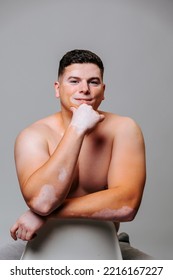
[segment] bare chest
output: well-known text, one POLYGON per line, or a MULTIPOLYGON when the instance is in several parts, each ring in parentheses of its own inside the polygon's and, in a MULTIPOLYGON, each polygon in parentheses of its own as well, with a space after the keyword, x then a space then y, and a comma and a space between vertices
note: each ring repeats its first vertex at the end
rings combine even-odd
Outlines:
MULTIPOLYGON (((108 137, 98 135, 96 136, 88 136, 84 139, 79 155, 77 163, 74 170, 73 178, 71 188, 68 197, 73 197, 85 195, 91 193, 102 190, 107 188, 107 184, 108 172, 111 158, 112 144, 112 140, 108 137)), ((50 146, 51 152, 56 148, 57 144, 53 141, 50 146)))
POLYGON ((92 139, 87 139, 83 142, 74 174, 72 186, 70 191, 69 196, 78 196, 83 195, 102 190, 107 188, 107 180, 110 161, 111 158, 112 144, 110 140, 105 138, 100 138, 92 139))

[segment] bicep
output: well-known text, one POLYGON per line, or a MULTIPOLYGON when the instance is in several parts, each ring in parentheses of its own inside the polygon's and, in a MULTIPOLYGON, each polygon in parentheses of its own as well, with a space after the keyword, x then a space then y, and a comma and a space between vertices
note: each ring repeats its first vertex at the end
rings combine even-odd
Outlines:
POLYGON ((108 176, 108 187, 110 188, 114 187, 118 187, 122 188, 122 192, 130 196, 135 197, 136 203, 139 204, 141 199, 145 182, 146 174, 145 152, 145 148, 143 136, 141 131, 139 127, 131 120, 126 124, 115 138, 113 143, 112 158, 110 164, 108 176))
POLYGON ((22 132, 17 138, 15 143, 15 147, 14 151, 15 155, 15 161, 17 174, 20 185, 22 187, 33 173, 43 165, 49 159, 49 155, 48 148, 46 142, 42 139, 38 133, 33 132, 29 133, 25 132, 22 132))

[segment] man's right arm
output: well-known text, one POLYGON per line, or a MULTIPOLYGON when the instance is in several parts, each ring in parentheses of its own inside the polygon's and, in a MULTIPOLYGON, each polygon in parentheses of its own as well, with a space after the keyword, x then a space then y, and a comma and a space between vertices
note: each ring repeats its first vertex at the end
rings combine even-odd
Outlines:
POLYGON ((83 104, 78 109, 72 108, 73 116, 70 124, 66 130, 61 140, 57 146, 53 154, 51 156, 49 153, 48 145, 44 138, 44 133, 42 134, 33 126, 23 131, 17 139, 15 147, 15 153, 16 167, 22 193, 27 204, 32 211, 40 215, 44 216, 48 215, 63 203, 69 192, 73 178, 74 172, 80 151, 82 143, 86 133, 97 125, 97 123, 103 120, 103 115, 100 115, 89 106, 83 104))

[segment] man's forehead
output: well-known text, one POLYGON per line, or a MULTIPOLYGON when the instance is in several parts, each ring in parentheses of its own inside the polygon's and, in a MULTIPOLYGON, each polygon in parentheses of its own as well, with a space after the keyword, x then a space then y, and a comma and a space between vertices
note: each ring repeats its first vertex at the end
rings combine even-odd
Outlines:
POLYGON ((72 76, 85 75, 89 76, 89 75, 93 76, 92 75, 100 77, 101 75, 101 71, 99 67, 96 64, 92 63, 76 63, 69 65, 66 68, 65 66, 64 72, 63 74, 72 76))

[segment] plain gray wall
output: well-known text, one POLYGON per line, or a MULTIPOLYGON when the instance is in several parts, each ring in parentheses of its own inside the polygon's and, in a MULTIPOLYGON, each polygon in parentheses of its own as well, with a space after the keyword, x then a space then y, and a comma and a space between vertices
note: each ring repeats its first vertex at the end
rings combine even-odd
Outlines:
POLYGON ((15 0, 0 0, 0 7, 0 107, 0 128, 1 132, 0 145, 1 194, 0 199, 0 244, 10 241, 9 229, 16 219, 26 208, 20 192, 16 175, 13 156, 13 149, 15 138, 20 131, 31 123, 58 110, 60 105, 55 97, 53 84, 56 79, 59 60, 65 52, 74 48, 83 48, 92 50, 102 57, 105 65, 106 99, 101 108, 104 110, 132 117, 138 122, 142 129, 145 137, 147 157, 147 181, 142 203, 138 214, 133 222, 122 224, 121 231, 127 231, 130 235, 132 245, 159 259, 173 259, 173 224, 172 220, 173 206, 173 173, 172 169, 173 163, 172 142, 173 144, 172 119, 173 63, 173 1, 169 0, 73 0, 15 0))

